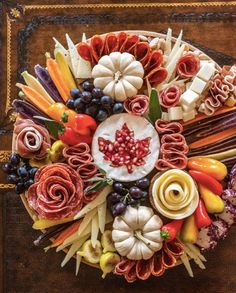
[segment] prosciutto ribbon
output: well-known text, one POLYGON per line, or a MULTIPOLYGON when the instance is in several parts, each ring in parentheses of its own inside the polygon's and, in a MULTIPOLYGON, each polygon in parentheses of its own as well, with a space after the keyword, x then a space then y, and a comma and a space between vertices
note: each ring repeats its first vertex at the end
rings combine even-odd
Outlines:
POLYGON ((148 109, 149 103, 149 99, 147 96, 143 95, 138 95, 134 96, 125 100, 124 103, 124 107, 125 109, 128 113, 140 116, 145 114, 148 109))
POLYGON ((47 154, 47 150, 50 149, 51 145, 50 136, 46 128, 35 123, 29 119, 18 119, 15 124, 14 132, 16 135, 16 145, 17 151, 19 155, 25 158, 33 158, 37 160, 41 160, 46 158, 47 154))
POLYGON ((160 97, 160 103, 163 107, 168 108, 170 108, 176 106, 179 102, 181 94, 181 91, 179 87, 175 85, 173 85, 168 87, 162 91, 161 90, 160 97))

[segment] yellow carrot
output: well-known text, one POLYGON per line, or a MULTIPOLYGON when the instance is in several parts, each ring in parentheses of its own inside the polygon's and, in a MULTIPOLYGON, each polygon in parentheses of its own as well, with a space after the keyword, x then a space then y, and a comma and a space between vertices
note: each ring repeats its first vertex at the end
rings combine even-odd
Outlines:
POLYGON ((20 88, 22 90, 26 97, 27 101, 28 101, 38 108, 40 110, 45 113, 47 113, 47 110, 51 105, 52 104, 41 95, 33 89, 28 86, 18 83, 15 85, 20 88))
POLYGON ((60 94, 65 102, 66 101, 70 98, 70 89, 67 84, 65 79, 62 74, 58 65, 55 60, 51 58, 49 53, 46 53, 46 57, 47 59, 46 63, 48 72, 60 94))
POLYGON ((189 147, 191 149, 193 149, 205 146, 216 142, 231 136, 232 135, 236 133, 236 127, 225 130, 219 133, 214 134, 207 137, 199 140, 190 144, 189 147))
POLYGON ((70 89, 77 88, 76 84, 75 83, 74 79, 67 63, 65 58, 64 54, 63 54, 59 51, 55 54, 56 61, 62 74, 65 79, 67 84, 70 89))
POLYGON ((34 222, 33 227, 32 225, 33 229, 37 230, 41 230, 54 226, 65 223, 72 221, 73 221, 73 218, 63 218, 65 219, 56 220, 40 219, 34 222))

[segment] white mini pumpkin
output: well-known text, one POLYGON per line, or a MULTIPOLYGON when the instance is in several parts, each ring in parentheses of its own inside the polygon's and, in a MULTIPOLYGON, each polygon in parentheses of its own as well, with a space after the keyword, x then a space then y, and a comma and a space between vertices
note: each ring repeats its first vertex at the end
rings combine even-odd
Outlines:
POLYGON ((115 218, 113 225, 112 237, 116 249, 121 256, 125 256, 130 259, 133 260, 147 259, 151 258, 154 253, 162 248, 162 242, 163 240, 160 234, 160 229, 163 223, 159 216, 155 215, 152 209, 148 207, 144 206, 134 207, 128 206, 124 214, 115 218))
POLYGON ((98 87, 103 89, 104 94, 109 95, 117 101, 123 101, 130 97, 136 95, 138 91, 142 86, 143 82, 144 70, 142 64, 138 61, 136 61, 134 56, 128 53, 114 52, 109 55, 103 56, 94 67, 92 71, 92 76, 94 79, 94 83, 95 87, 98 87))

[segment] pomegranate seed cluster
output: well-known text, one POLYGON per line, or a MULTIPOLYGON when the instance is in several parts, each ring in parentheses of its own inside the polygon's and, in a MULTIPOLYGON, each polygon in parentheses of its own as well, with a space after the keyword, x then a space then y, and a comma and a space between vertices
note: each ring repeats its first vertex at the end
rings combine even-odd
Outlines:
POLYGON ((149 147, 151 138, 149 137, 140 140, 134 138, 134 132, 129 129, 126 123, 124 123, 121 129, 116 131, 115 135, 115 139, 114 143, 109 140, 104 139, 103 137, 99 137, 98 140, 99 149, 104 155, 104 159, 107 161, 111 161, 111 167, 117 167, 126 166, 128 173, 133 173, 133 166, 141 166, 145 164, 145 157, 151 153, 149 147))

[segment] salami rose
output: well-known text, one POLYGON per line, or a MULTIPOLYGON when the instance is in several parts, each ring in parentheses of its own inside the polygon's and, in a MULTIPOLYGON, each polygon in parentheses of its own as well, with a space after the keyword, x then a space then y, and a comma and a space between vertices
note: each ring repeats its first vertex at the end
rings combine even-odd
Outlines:
POLYGON ((176 106, 179 102, 181 94, 181 91, 179 87, 174 85, 168 87, 162 91, 161 90, 160 97, 160 103, 163 107, 168 108, 170 108, 176 106))
POLYGON ((47 154, 47 150, 51 147, 50 137, 48 132, 46 128, 35 123, 29 119, 18 119, 15 124, 14 132, 16 135, 16 145, 17 151, 22 157, 27 158, 33 158, 37 160, 41 160, 46 158, 47 154))
POLYGON ((37 212, 40 217, 45 218, 51 220, 56 220, 71 217, 77 213, 81 209, 83 201, 83 183, 81 177, 68 165, 61 163, 48 165, 43 167, 38 170, 35 176, 35 183, 31 185, 28 191, 27 198, 29 204, 31 208, 37 212))
POLYGON ((177 74, 181 76, 182 78, 186 78, 193 77, 199 70, 200 66, 200 62, 199 57, 192 53, 188 53, 188 54, 182 56, 178 61, 176 66, 177 74))
POLYGON ((140 116, 145 114, 148 108, 149 104, 149 100, 147 96, 143 95, 137 95, 125 100, 124 105, 125 110, 129 113, 140 116))

